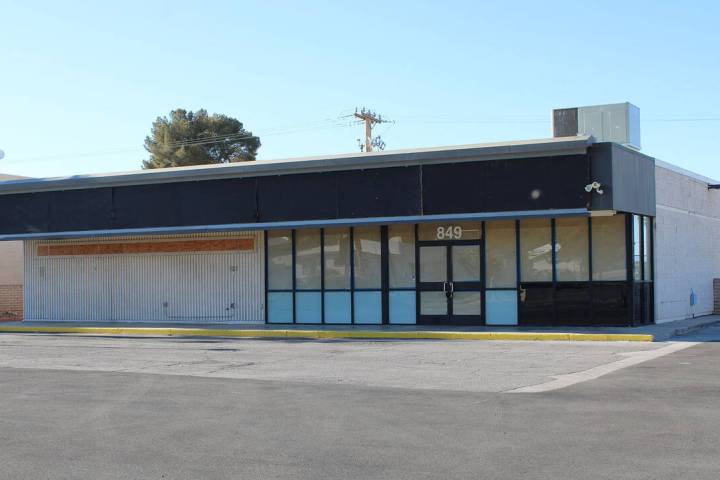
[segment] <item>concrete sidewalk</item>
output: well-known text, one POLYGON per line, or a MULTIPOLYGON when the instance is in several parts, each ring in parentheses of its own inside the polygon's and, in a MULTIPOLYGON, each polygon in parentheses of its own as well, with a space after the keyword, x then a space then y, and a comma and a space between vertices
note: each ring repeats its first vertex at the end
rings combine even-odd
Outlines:
POLYGON ((498 340, 647 341, 664 341, 678 335, 683 335, 711 324, 720 322, 720 316, 709 315, 662 324, 633 327, 545 327, 485 326, 479 327, 372 325, 302 325, 232 324, 121 322, 9 322, 0 324, 0 333, 57 333, 115 335, 205 336, 308 338, 346 338, 498 340))

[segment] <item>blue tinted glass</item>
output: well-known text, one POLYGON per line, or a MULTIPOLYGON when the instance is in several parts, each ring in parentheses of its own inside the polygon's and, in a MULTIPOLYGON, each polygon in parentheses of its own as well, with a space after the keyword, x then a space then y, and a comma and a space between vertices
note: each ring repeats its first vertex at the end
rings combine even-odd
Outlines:
POLYGON ((325 323, 332 324, 351 324, 351 296, 350 292, 328 292, 326 291, 324 296, 325 306, 325 323))
POLYGON ((486 293, 486 325, 517 325, 517 290, 488 290, 486 293))
POLYGON ((322 323, 321 300, 321 296, 320 292, 296 292, 296 323, 322 323))
POLYGON ((391 291, 389 294, 389 322, 392 324, 416 324, 416 295, 415 291, 391 291))
POLYGON ((363 291, 361 292, 355 292, 355 324, 382 324, 381 292, 371 291, 363 291))
POLYGON ((288 292, 268 292, 268 323, 292 323, 292 293, 288 292))

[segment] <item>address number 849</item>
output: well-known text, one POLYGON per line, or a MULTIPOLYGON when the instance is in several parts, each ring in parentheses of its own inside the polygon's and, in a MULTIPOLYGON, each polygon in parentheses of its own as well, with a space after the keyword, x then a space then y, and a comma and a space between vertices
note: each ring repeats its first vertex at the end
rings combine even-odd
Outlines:
POLYGON ((436 228, 436 240, 457 240, 462 239, 463 234, 463 230, 461 226, 441 226, 436 228))

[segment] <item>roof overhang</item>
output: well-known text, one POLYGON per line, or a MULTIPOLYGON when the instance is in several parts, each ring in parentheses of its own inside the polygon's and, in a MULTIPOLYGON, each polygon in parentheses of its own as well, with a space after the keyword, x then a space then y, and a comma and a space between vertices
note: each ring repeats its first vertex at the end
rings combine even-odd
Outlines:
POLYGON ((0 241, 21 240, 39 240, 126 236, 212 233, 280 229, 303 228, 338 227, 373 225, 386 225, 404 223, 425 223, 430 222, 511 220, 533 218, 556 218, 572 216, 590 216, 591 212, 583 208, 568 209, 534 210, 454 214, 442 215, 421 215, 390 217, 377 217, 346 219, 292 221, 280 222, 250 223, 178 227, 165 227, 80 231, 15 234, 0 235, 0 241))

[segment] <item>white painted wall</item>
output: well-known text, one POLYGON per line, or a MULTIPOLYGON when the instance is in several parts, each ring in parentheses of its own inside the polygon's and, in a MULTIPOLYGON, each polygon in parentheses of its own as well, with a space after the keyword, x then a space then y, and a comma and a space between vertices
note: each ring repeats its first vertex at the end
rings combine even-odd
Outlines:
POLYGON ((720 190, 708 190, 707 186, 712 180, 656 160, 656 190, 657 208, 655 226, 655 306, 656 322, 660 323, 712 313, 713 307, 713 278, 720 278, 720 190), (690 304, 691 290, 697 295, 697 303, 693 308, 690 304))
POLYGON ((15 241, 9 242, 0 242, 0 285, 23 285, 23 249, 22 242, 15 241))

